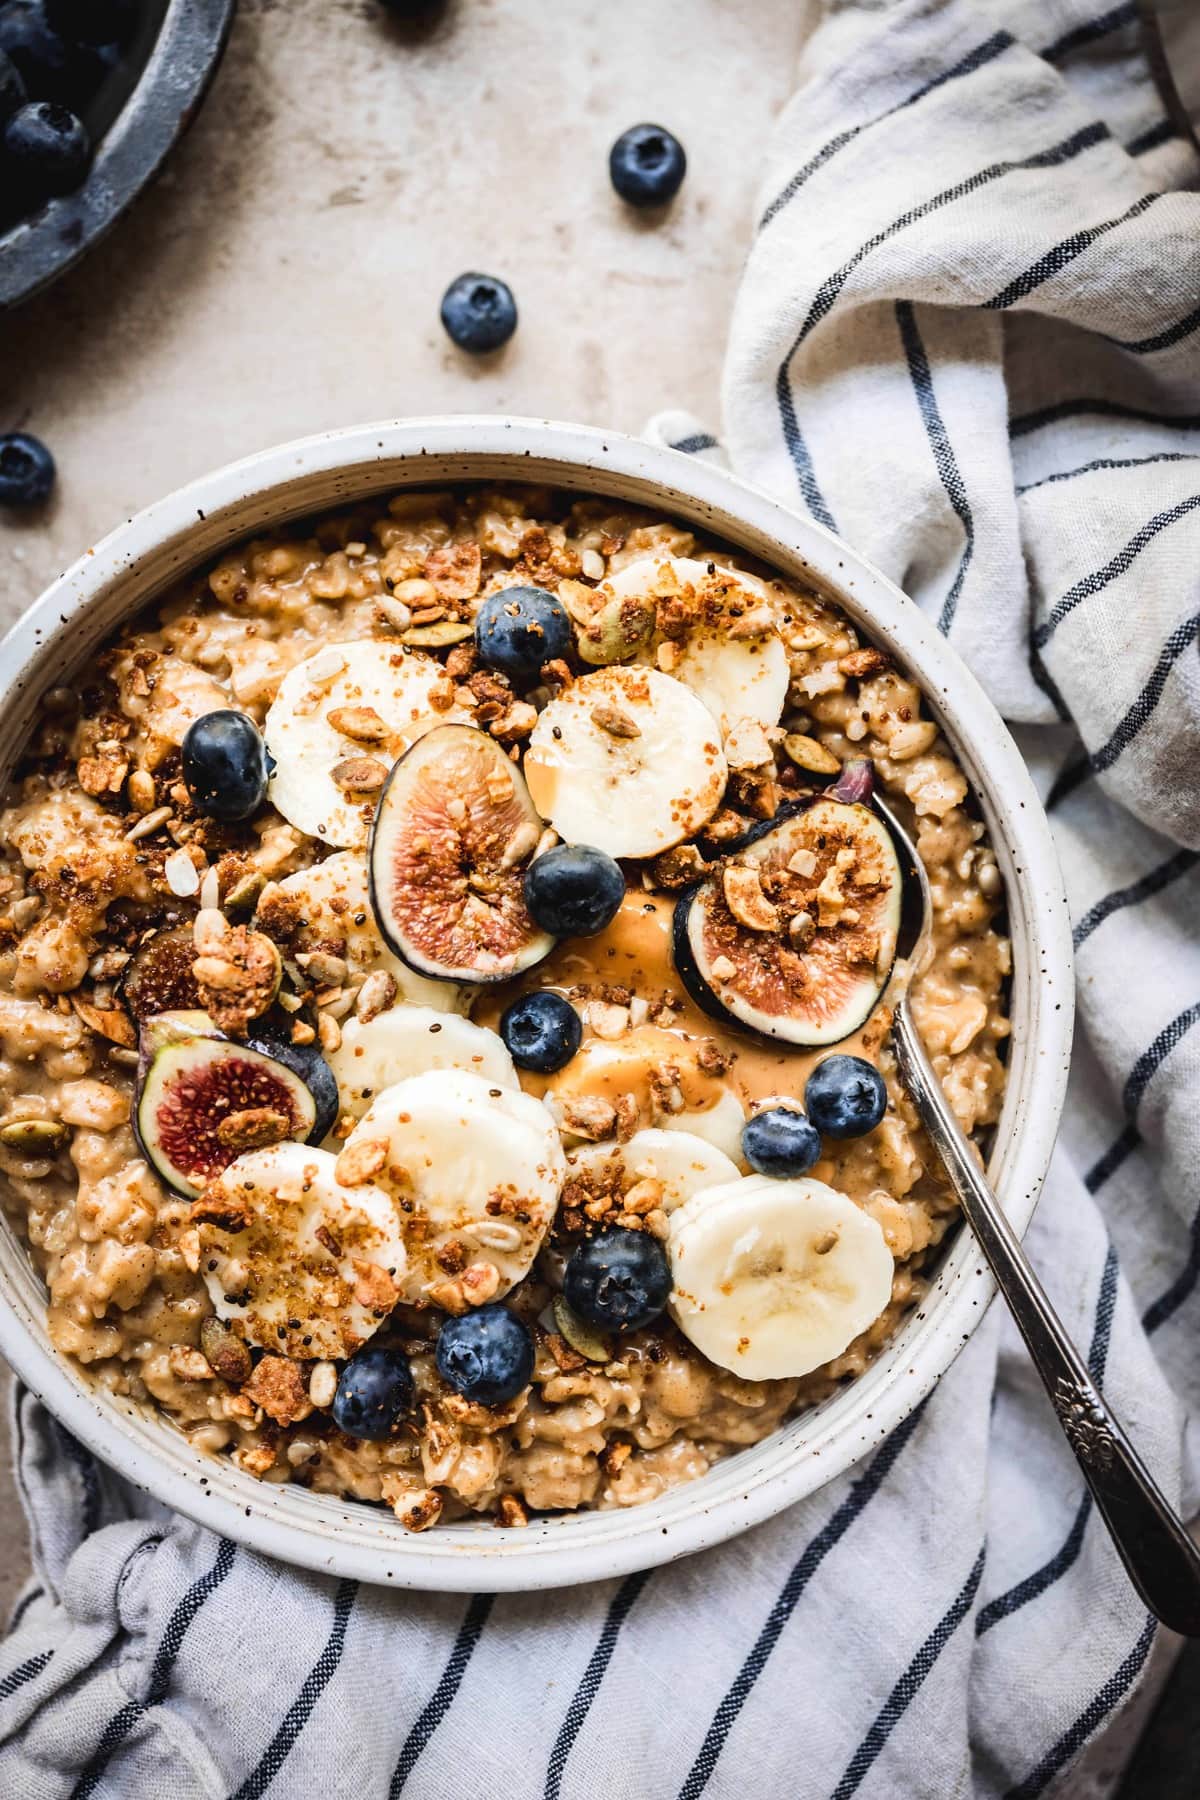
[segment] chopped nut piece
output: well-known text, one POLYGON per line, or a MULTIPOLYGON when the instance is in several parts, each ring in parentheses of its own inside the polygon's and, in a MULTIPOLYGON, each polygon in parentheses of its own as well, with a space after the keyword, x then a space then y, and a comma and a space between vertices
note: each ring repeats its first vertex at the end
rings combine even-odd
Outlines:
POLYGON ((816 871, 817 861, 815 853, 811 849, 801 848, 793 853, 786 865, 789 871, 806 879, 812 876, 816 871))
POLYGON ((656 886, 674 890, 688 885, 700 877, 707 866, 700 852, 694 845, 684 844, 662 853, 651 863, 651 872, 656 886))
POLYGON ((339 1154, 335 1168, 335 1178, 342 1185, 348 1187, 360 1186, 369 1181, 387 1165, 389 1151, 388 1141, 383 1139, 371 1140, 361 1140, 356 1144, 345 1149, 339 1154))
POLYGON ((627 1213, 638 1216, 648 1213, 661 1205, 664 1193, 663 1183, 656 1178, 646 1177, 636 1182, 622 1198, 622 1206, 627 1213))
POLYGON ((120 793, 129 770, 128 760, 106 755, 81 758, 77 766, 77 779, 83 792, 94 797, 120 793))
POLYGON ((840 672, 849 677, 863 678, 877 674, 890 667, 890 662, 886 654, 874 647, 863 647, 840 658, 837 665, 840 672))
POLYGON ((405 1492, 397 1496, 392 1503, 395 1516, 404 1527, 413 1532, 423 1531, 436 1524, 441 1515, 443 1503, 437 1491, 429 1487, 405 1492))
POLYGON ((789 941, 794 949, 803 949, 812 941, 816 927, 812 915, 805 911, 800 911, 789 920, 787 930, 789 941))
POLYGON ((481 550, 478 543, 468 541, 447 544, 431 551, 425 561, 426 577, 435 583, 441 595, 450 600, 471 599, 479 590, 481 579, 481 550))
POLYGON ((753 770, 773 764, 772 750, 763 725, 757 719, 746 718, 737 721, 727 734, 724 747, 726 760, 729 768, 734 771, 753 770))
POLYGON ((280 1142, 289 1135, 290 1119, 280 1112, 264 1107, 233 1112, 221 1120, 217 1128, 217 1139, 223 1146, 241 1151, 280 1142))
POLYGON ((232 1459, 236 1466, 244 1472, 261 1479, 275 1466, 277 1455, 277 1446, 269 1441, 250 1444, 244 1444, 233 1452, 232 1459))
POLYGON ((400 1289, 388 1272, 379 1265, 353 1258, 356 1281, 353 1298, 359 1304, 377 1311, 390 1311, 399 1297, 400 1289))
POLYGON ((326 717, 335 730, 357 742, 366 743, 379 743, 387 741, 391 734, 389 728, 375 709, 369 706, 346 706, 332 709, 326 717))
POLYGON ((563 1120, 568 1130, 578 1136, 594 1141, 598 1141, 612 1134, 616 1118, 615 1108, 611 1103, 598 1096, 579 1095, 562 1097, 563 1120))
POLYGON ((286 1357, 268 1353, 259 1361, 242 1390, 245 1397, 281 1425, 297 1422, 310 1415, 312 1410, 300 1366, 286 1357))
POLYGON ((312 1405, 319 1409, 326 1409, 331 1405, 336 1394, 338 1382, 338 1372, 334 1363, 327 1361, 320 1361, 314 1367, 310 1376, 308 1393, 312 1405))
POLYGON ((591 709, 591 717, 594 724, 609 735, 617 738, 630 740, 638 738, 641 734, 640 726, 622 709, 612 704, 601 704, 591 709))
POLYGON ((763 891, 760 878, 756 870, 743 865, 731 864, 723 870, 722 883, 725 900, 734 917, 750 930, 772 933, 780 928, 780 917, 778 910, 763 891))
POLYGON ((492 1262, 478 1261, 470 1265, 464 1270, 460 1279, 462 1290, 469 1304, 480 1305, 491 1299, 497 1293, 500 1283, 499 1271, 492 1262))
POLYGON ((193 926, 193 942, 196 950, 200 955, 211 956, 221 955, 230 934, 230 926, 223 913, 219 909, 202 907, 197 913, 193 926))
POLYGON ((226 1323, 214 1317, 208 1317, 201 1324, 200 1342, 203 1353, 218 1376, 232 1386, 241 1386, 250 1376, 252 1364, 249 1348, 230 1328, 226 1323))
POLYGON ((366 1023, 391 1007, 397 998, 398 990, 394 977, 387 970, 377 970, 367 977, 356 998, 354 1008, 357 1018, 366 1023))
POLYGON ((602 1001, 592 1001, 585 1007, 585 1016, 588 1024, 597 1037, 607 1041, 614 1041, 623 1036, 630 1026, 630 1015, 627 1007, 602 1001))
POLYGON ((612 1441, 606 1447, 600 1458, 602 1470, 611 1479, 617 1475, 632 1453, 633 1446, 628 1442, 612 1441))
POLYGON ((820 774, 837 774, 841 768, 839 760, 814 738, 800 733, 788 733, 783 740, 783 748, 793 763, 809 772, 820 774))
POLYGON ((540 835, 538 826, 530 820, 524 820, 516 828, 506 845, 500 860, 499 867, 505 869, 514 867, 532 854, 537 847, 540 835))
POLYGON ((172 1373, 182 1380, 189 1381, 213 1380, 215 1372, 208 1360, 200 1350, 181 1345, 173 1345, 168 1352, 168 1363, 172 1373))
POLYGON ((130 802, 136 811, 144 815, 149 813, 155 806, 157 797, 154 777, 148 770, 136 769, 130 775, 128 781, 128 793, 130 802))
POLYGON ((498 1527, 515 1528, 527 1526, 529 1521, 529 1515, 525 1506, 517 1496, 512 1494, 505 1494, 500 1496, 496 1503, 495 1521, 498 1527))
POLYGON ((729 958, 719 954, 713 961, 711 967, 711 976, 718 981, 728 981, 734 978, 737 973, 736 965, 729 958))
POLYGON ((740 617, 732 620, 727 629, 727 634, 731 640, 740 641, 773 635, 775 628, 775 622, 769 607, 757 607, 740 617))
POLYGON ((331 772, 331 779, 345 793, 359 793, 364 794, 374 792, 382 787, 388 773, 387 766, 373 757, 349 758, 336 765, 331 772))
POLYGON ((504 742, 515 741, 529 736, 536 724, 538 715, 535 707, 524 701, 514 701, 503 714, 491 721, 488 726, 489 733, 498 740, 504 742))
POLYGON ((236 1232, 243 1230, 250 1224, 253 1215, 247 1202, 239 1192, 227 1190, 218 1176, 193 1202, 190 1216, 194 1225, 210 1224, 227 1231, 236 1232))

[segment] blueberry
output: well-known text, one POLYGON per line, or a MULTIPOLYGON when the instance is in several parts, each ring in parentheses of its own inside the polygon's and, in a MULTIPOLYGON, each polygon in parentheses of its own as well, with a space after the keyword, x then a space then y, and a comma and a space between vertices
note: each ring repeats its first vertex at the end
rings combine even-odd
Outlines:
POLYGON ((0 506, 25 507, 41 504, 49 495, 56 479, 56 466, 51 451, 37 438, 22 431, 0 436, 0 506))
POLYGON ((436 1348, 436 1365, 445 1382, 467 1399, 488 1407, 500 1406, 516 1396, 531 1380, 534 1364, 534 1344, 528 1329, 515 1314, 502 1305, 492 1303, 448 1320, 440 1332, 436 1348))
POLYGON ((130 36, 137 21, 137 0, 43 0, 44 15, 52 29, 70 42, 94 45, 104 45, 124 41, 130 36))
POLYGON ((612 183, 620 197, 635 207, 659 206, 669 202, 680 189, 686 170, 686 157, 683 147, 671 133, 661 126, 645 123, 631 127, 618 138, 610 151, 609 166, 612 183))
POLYGON ((18 109, 4 128, 3 141, 7 174, 19 191, 31 201, 68 193, 79 186, 87 172, 91 151, 89 135, 79 118, 62 103, 39 99, 18 109))
POLYGON ((517 308, 511 289, 498 278, 478 273, 467 273, 457 278, 447 289, 442 300, 440 312, 443 325, 455 344, 472 354, 495 351, 511 338, 517 326, 517 308))
POLYGON ((51 26, 42 0, 5 0, 0 7, 0 47, 13 61, 29 93, 40 99, 52 100, 76 110, 90 99, 108 73, 109 62, 94 46, 68 42, 51 26))
POLYGON ((256 725, 247 715, 226 708, 203 715, 189 727, 182 745, 183 778, 198 809, 221 822, 240 822, 253 816, 265 799, 268 775, 265 746, 256 725))
POLYGON ((632 1331, 649 1323, 662 1312, 671 1288, 671 1277, 666 1255, 660 1243, 647 1232, 611 1227, 579 1245, 567 1260, 562 1287, 569 1307, 588 1324, 612 1331, 632 1331))
POLYGON ((408 1359, 402 1352, 382 1345, 368 1344, 347 1363, 342 1371, 331 1407, 332 1416, 337 1427, 349 1436, 376 1441, 391 1437, 413 1404, 414 1384, 408 1359))
POLYGON ((537 991, 525 995, 511 1003, 501 1017, 499 1027, 500 1035, 518 1067, 542 1073, 553 1073, 566 1065, 578 1050, 582 1036, 582 1025, 576 1009, 562 996, 551 991, 537 991))
POLYGON ((755 1114, 742 1128, 742 1148, 745 1159, 756 1172, 773 1178, 788 1178, 805 1174, 818 1160, 821 1153, 821 1139, 818 1131, 801 1111, 785 1106, 776 1106, 755 1114))
POLYGON ((0 50, 0 126, 4 125, 11 116, 25 103, 27 95, 24 83, 16 66, 6 52, 0 50))
POLYGON ((805 1107, 812 1122, 823 1135, 838 1139, 849 1139, 864 1135, 874 1129, 884 1117, 887 1104, 886 1088, 882 1077, 873 1065, 861 1058, 840 1054, 824 1059, 808 1078, 805 1089, 805 1107))
POLYGON ((561 937, 591 936, 605 929, 619 911, 625 892, 625 879, 618 863, 603 851, 585 845, 560 845, 540 856, 530 866, 524 878, 524 899, 530 915, 544 930, 561 937))
POLYGON ((480 604, 475 623, 475 641, 483 662, 516 679, 534 679, 546 662, 564 657, 572 644, 571 621, 562 602, 545 590, 532 586, 512 585, 489 596, 480 604))

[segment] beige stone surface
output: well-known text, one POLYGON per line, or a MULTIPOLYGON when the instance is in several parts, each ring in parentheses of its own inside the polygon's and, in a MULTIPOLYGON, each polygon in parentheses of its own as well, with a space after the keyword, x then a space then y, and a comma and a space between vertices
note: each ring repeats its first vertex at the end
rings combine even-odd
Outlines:
MULTIPOLYGON (((484 411, 551 416, 636 430, 655 409, 679 405, 715 419, 724 332, 749 230, 761 146, 790 85, 806 9, 794 0, 553 0, 453 0, 433 32, 412 36, 391 25, 375 0, 242 0, 228 54, 200 116, 163 178, 107 240, 56 288, 0 323, 0 431, 20 426, 44 436, 60 462, 59 493, 46 517, 0 523, 0 624, 8 625, 50 579, 124 516, 215 465, 293 436, 366 419, 423 412, 484 411), (645 219, 621 205, 607 181, 607 149, 622 129, 647 117, 674 129, 688 149, 689 177, 666 219, 645 219), (437 316, 446 283, 469 268, 502 275, 517 293, 520 329, 504 352, 474 362, 449 345, 437 316)), ((27 1551, 4 1456, 0 1471, 0 1615, 24 1573, 27 1551)))

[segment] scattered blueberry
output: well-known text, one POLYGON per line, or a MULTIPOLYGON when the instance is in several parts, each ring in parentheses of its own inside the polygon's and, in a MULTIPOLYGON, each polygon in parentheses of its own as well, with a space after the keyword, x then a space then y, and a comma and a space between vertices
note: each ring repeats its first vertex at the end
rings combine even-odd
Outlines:
POLYGON ((32 201, 72 192, 82 182, 90 160, 91 148, 87 131, 77 116, 66 107, 54 101, 38 100, 20 107, 7 122, 3 136, 6 170, 9 179, 32 201))
POLYGON ((5 0, 0 9, 0 49, 6 52, 17 68, 31 97, 48 99, 77 110, 90 99, 108 73, 110 60, 93 46, 66 41, 49 23, 43 0, 5 0))
POLYGON ((533 586, 513 585, 488 596, 481 604, 475 622, 475 641, 483 662, 516 679, 534 679, 546 662, 566 656, 573 640, 570 619, 562 602, 545 590, 533 586))
POLYGON ((16 66, 6 52, 0 50, 0 127, 26 102, 27 95, 24 83, 16 66))
POLYGON ((683 147, 671 133, 661 126, 645 123, 631 127, 616 140, 610 152, 609 165, 612 184, 622 199, 637 207, 660 206, 670 201, 680 189, 686 170, 686 157, 683 147))
POLYGON ((585 845, 560 845, 545 853, 530 865, 524 879, 524 899, 531 917, 545 930, 559 937, 591 936, 605 929, 619 911, 625 892, 625 878, 618 863, 603 851, 585 845))
POLYGON ((202 716, 189 727, 182 745, 183 778, 198 809, 221 822, 239 822, 253 816, 265 798, 268 774, 265 746, 256 725, 247 715, 230 709, 219 709, 202 716))
POLYGON ((23 432, 15 432, 0 436, 0 506, 28 507, 40 504, 49 496, 56 478, 56 465, 50 451, 38 438, 23 432))
POLYGON ((577 1052, 582 1038, 582 1025, 576 1009, 562 996, 551 991, 538 991, 524 995, 510 1004, 500 1019, 499 1032, 514 1061, 519 1067, 541 1073, 552 1073, 564 1067, 577 1052))
POLYGON ((511 289, 498 278, 478 273, 468 273, 459 277, 447 288, 441 303, 441 320, 448 334, 457 346, 472 353, 484 353, 498 349, 511 338, 517 326, 517 308, 511 289))
POLYGON ((367 1344, 344 1366, 330 1411, 337 1427, 349 1436, 376 1441, 391 1437, 413 1403, 414 1387, 410 1364, 402 1352, 381 1345, 367 1344))
POLYGON ((785 1179, 805 1174, 819 1160, 821 1153, 821 1135, 803 1112, 786 1106, 776 1106, 755 1114, 746 1122, 742 1132, 742 1148, 745 1159, 756 1172, 766 1176, 785 1179))
POLYGON ((515 1397, 531 1381, 534 1365, 534 1343, 527 1328, 516 1315, 503 1305, 491 1304, 447 1320, 440 1332, 436 1348, 436 1366, 445 1381, 468 1400, 490 1407, 501 1405, 515 1397))
POLYGON ((864 1135, 874 1129, 884 1117, 887 1104, 886 1088, 882 1077, 873 1065, 861 1058, 840 1054, 824 1059, 808 1078, 805 1089, 805 1106, 812 1124, 824 1135, 838 1139, 847 1139, 864 1135))
POLYGON ((672 1283, 666 1255, 658 1240, 646 1232, 611 1227, 579 1245, 570 1255, 564 1271, 563 1290, 568 1305, 584 1322, 610 1331, 632 1331, 649 1323, 663 1311, 672 1283))
POLYGON ((105 45, 124 41, 131 35, 137 20, 137 0, 43 0, 44 13, 50 27, 68 41, 92 45, 105 45))

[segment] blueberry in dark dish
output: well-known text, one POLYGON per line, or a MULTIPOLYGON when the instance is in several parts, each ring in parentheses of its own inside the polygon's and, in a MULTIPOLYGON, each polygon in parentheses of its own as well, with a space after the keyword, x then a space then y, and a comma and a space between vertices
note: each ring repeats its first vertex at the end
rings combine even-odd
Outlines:
POLYGON ((436 1366, 445 1381, 468 1400, 490 1407, 502 1405, 520 1393, 531 1381, 534 1364, 534 1345, 528 1329, 515 1314, 501 1304, 490 1304, 448 1320, 440 1332, 436 1348, 436 1366))
POLYGON ((385 1346, 368 1343, 344 1366, 330 1410, 335 1423, 346 1435, 374 1441, 384 1440, 392 1436, 412 1407, 414 1395, 413 1377, 408 1360, 401 1351, 385 1346))
POLYGON ((105 45, 123 42, 129 38, 137 22, 138 10, 137 0, 43 0, 44 14, 51 28, 69 42, 93 45, 105 45))
POLYGON ((79 118, 67 107, 55 101, 39 100, 27 103, 12 115, 4 129, 3 140, 5 174, 20 196, 31 202, 71 192, 81 184, 90 162, 91 148, 88 133, 79 118))
POLYGON ((77 110, 91 98, 109 71, 110 59, 93 46, 66 40, 50 23, 42 0, 5 0, 0 7, 0 50, 5 51, 17 68, 31 97, 52 100, 77 110))
POLYGON ((540 1073, 552 1073, 564 1067, 577 1052, 582 1038, 582 1025, 579 1015, 569 1001, 553 991, 539 991, 524 995, 510 1004, 500 1018, 499 1033, 517 1066, 540 1073))
POLYGON ((823 1135, 837 1139, 849 1139, 864 1135, 879 1125, 886 1111, 887 1095, 883 1078, 873 1065, 861 1058, 839 1053, 822 1061, 809 1077, 805 1089, 805 1105, 809 1118, 823 1135))
POLYGON ((220 822, 239 822, 251 818, 265 799, 268 775, 265 745, 256 725, 247 715, 231 709, 221 709, 202 716, 189 727, 182 745, 183 778, 198 809, 220 822))
POLYGON ((559 845, 535 859, 523 879, 526 908, 539 926, 559 937, 591 936, 605 929, 619 911, 625 892, 625 879, 619 864, 602 850, 582 845, 559 845))
POLYGON ((517 308, 511 289, 501 279, 480 273, 468 273, 459 277, 447 288, 441 303, 440 316, 448 335, 460 349, 478 354, 497 350, 511 338, 517 326, 517 308))
POLYGON ((512 585, 486 597, 476 614, 475 642, 483 662, 516 680, 535 679, 545 663, 566 656, 573 640, 570 619, 562 602, 549 592, 534 586, 512 585))
POLYGON ((562 1289, 570 1309, 588 1324, 618 1332, 635 1330, 653 1321, 663 1310, 672 1286, 667 1257, 660 1243, 647 1232, 611 1227, 579 1245, 567 1261, 562 1289))
POLYGON ((785 1179, 805 1174, 820 1159, 822 1137, 810 1120, 799 1110, 779 1105, 755 1114, 746 1122, 742 1132, 742 1149, 746 1160, 757 1173, 770 1177, 785 1179))
POLYGON ((29 433, 15 432, 0 436, 0 506, 15 507, 31 507, 44 503, 53 488, 56 476, 56 466, 52 454, 39 439, 29 433))
POLYGON ((686 170, 686 156, 682 146, 672 133, 655 124, 643 123, 631 127, 618 138, 610 150, 609 167, 613 186, 622 199, 636 207, 660 206, 670 201, 680 189, 686 170))
POLYGON ((27 90, 16 66, 6 52, 0 51, 0 126, 4 125, 11 116, 27 101, 27 90))

